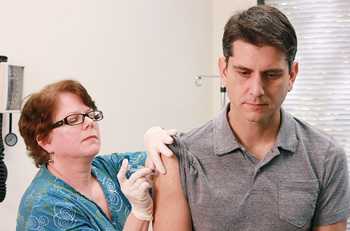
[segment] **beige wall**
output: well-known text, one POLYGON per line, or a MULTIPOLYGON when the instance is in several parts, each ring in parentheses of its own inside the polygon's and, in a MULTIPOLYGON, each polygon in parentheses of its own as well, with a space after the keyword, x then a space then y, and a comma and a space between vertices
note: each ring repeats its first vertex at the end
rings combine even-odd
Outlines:
MULTIPOLYGON (((148 0, 132 1, 110 0, 101 1, 87 0, 71 0, 51 1, 40 0, 26 1, 1 1, 0 14, 1 25, 0 48, 0 55, 8 55, 9 63, 26 65, 24 95, 27 95, 49 83, 64 78, 74 78, 82 82, 95 99, 99 107, 105 113, 105 119, 100 123, 103 140, 102 153, 121 151, 143 150, 142 139, 144 131, 153 124, 185 130, 199 125, 211 118, 217 111, 219 103, 218 91, 214 86, 217 81, 205 82, 202 87, 196 87, 194 80, 198 74, 216 73, 216 60, 221 51, 221 36, 224 23, 230 14, 236 9, 240 9, 252 5, 256 1, 164 0, 148 0)), ((21 138, 15 147, 5 147, 5 161, 9 170, 7 198, 0 204, 1 230, 14 230, 17 210, 20 198, 37 170, 27 156, 23 142, 21 138)), ((8 133, 7 116, 4 117, 3 136, 8 133)), ((14 117, 13 130, 19 135, 17 130, 18 112, 14 117)))
MULTIPOLYGON (((222 56, 222 42, 221 42, 225 24, 232 14, 248 8, 252 6, 257 5, 257 0, 212 0, 212 22, 213 26, 212 35, 212 50, 213 54, 211 58, 212 67, 211 74, 215 75, 219 75, 217 63, 218 61, 218 57, 222 56)), ((213 102, 212 107, 213 113, 218 112, 221 108, 221 102, 219 89, 220 87, 220 81, 213 81, 212 102, 213 102)))

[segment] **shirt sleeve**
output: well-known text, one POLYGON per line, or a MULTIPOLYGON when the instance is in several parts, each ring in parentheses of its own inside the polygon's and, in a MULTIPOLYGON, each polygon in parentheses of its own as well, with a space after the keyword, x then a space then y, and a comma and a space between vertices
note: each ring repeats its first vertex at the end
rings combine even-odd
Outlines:
POLYGON ((116 176, 120 169, 122 162, 124 159, 128 159, 129 167, 127 174, 127 178, 128 177, 136 171, 141 168, 144 167, 147 156, 147 153, 143 151, 139 151, 141 152, 132 152, 114 153, 107 155, 100 155, 96 157, 93 164, 99 168, 103 168, 110 173, 111 176, 116 176))
POLYGON ((318 202, 316 208, 314 220, 314 226, 319 226, 331 224, 339 222, 348 218, 350 214, 350 199, 349 182, 347 160, 345 152, 342 148, 338 146, 333 144, 329 148, 324 164, 324 171, 322 180, 320 193, 318 198, 318 202))
POLYGON ((173 135, 174 141, 174 142, 168 146, 175 155, 177 158, 179 162, 179 168, 180 178, 182 189, 186 199, 188 200, 189 192, 188 193, 187 181, 187 177, 190 173, 191 164, 193 159, 191 154, 189 153, 183 140, 184 133, 179 133, 178 135, 174 136, 173 135))

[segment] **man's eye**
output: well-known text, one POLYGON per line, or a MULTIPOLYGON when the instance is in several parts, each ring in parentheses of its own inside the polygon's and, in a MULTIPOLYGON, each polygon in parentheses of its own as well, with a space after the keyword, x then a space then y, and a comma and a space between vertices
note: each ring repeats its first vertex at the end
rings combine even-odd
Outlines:
POLYGON ((265 76, 269 79, 275 79, 280 77, 282 75, 278 73, 270 73, 265 76))
POLYGON ((238 74, 243 77, 249 77, 250 75, 250 73, 246 71, 239 71, 238 74))

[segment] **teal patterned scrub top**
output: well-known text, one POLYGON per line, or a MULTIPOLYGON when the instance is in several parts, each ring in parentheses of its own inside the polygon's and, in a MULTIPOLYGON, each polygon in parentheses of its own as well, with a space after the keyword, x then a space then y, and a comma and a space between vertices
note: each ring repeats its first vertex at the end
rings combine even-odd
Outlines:
POLYGON ((131 210, 131 205, 121 191, 117 176, 119 170, 123 159, 128 159, 130 168, 127 174, 129 176, 144 165, 146 157, 146 152, 128 152, 126 153, 116 153, 109 155, 103 155, 97 156, 93 161, 92 166, 92 173, 97 179, 102 187, 112 215, 112 220, 109 219, 98 205, 78 192, 63 181, 57 178, 48 171, 46 166, 42 166, 30 185, 22 197, 17 216, 17 231, 47 231, 70 230, 93 231, 101 230, 106 231, 122 231, 125 222, 131 210))

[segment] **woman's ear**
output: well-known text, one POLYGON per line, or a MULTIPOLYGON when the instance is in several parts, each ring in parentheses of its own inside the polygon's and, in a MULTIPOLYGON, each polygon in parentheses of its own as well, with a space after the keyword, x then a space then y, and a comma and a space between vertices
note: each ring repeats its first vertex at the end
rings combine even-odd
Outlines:
POLYGON ((50 135, 49 136, 45 138, 41 138, 38 136, 36 137, 36 141, 41 148, 45 150, 45 151, 49 153, 52 152, 51 142, 50 135))

